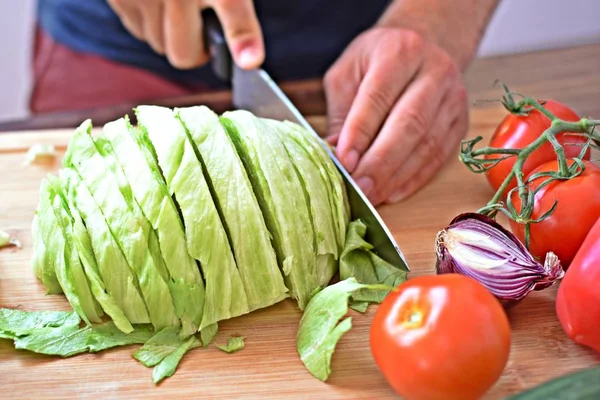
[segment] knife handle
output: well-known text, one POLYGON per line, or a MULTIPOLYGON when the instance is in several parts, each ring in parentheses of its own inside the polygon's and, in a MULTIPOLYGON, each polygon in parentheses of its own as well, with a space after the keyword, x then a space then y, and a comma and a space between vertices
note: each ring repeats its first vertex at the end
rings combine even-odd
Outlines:
POLYGON ((224 35, 222 27, 214 10, 210 9, 206 9, 202 11, 202 17, 203 21, 205 46, 211 57, 211 63, 212 69, 216 76, 222 80, 227 82, 231 82, 233 61, 224 35))

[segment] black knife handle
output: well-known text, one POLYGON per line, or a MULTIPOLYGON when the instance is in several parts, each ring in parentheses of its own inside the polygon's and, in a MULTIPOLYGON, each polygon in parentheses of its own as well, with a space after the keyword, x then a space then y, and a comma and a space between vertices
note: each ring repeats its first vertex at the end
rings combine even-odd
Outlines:
POLYGON ((229 82, 232 76, 233 61, 224 35, 222 27, 214 10, 210 9, 206 9, 202 11, 202 17, 203 21, 205 46, 211 57, 211 63, 212 69, 216 76, 224 81, 229 82))

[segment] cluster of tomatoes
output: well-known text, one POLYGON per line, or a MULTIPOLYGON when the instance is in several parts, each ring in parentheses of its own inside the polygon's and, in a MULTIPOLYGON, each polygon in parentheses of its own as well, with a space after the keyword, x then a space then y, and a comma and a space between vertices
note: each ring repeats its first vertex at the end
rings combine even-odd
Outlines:
MULTIPOLYGON (((503 307, 481 284, 463 275, 445 274, 412 278, 390 293, 378 308, 371 326, 370 343, 374 359, 393 389, 406 399, 478 399, 499 379, 507 363, 510 350, 510 325, 503 307)), ((584 173, 567 180, 556 180, 536 192, 532 219, 539 218, 558 201, 555 211, 547 219, 531 225, 530 253, 543 260, 547 252, 552 251, 559 257, 567 273, 560 284, 556 301, 557 316, 567 335, 577 342, 600 351, 600 238, 600 167, 591 161, 588 150, 584 157, 586 167, 584 173)), ((496 129, 489 146, 496 148, 525 148, 551 126, 550 119, 534 109, 526 115, 508 114, 496 129)), ((546 143, 529 155, 522 169, 526 180, 535 173, 558 170, 557 158, 551 143, 546 143)), ((569 165, 580 154, 586 138, 562 132, 555 137, 563 145, 569 165)), ((516 159, 507 158, 488 171, 487 178, 491 187, 497 191, 512 169, 516 159)), ((567 121, 580 121, 579 116, 564 104, 548 100, 543 106, 560 119, 567 121)), ((511 222, 511 229, 520 240, 524 241, 523 225, 511 222)), ((520 202, 516 189, 512 198, 517 210, 520 202)), ((534 190, 543 179, 530 182, 534 190)), ((505 193, 518 185, 514 180, 505 193)))

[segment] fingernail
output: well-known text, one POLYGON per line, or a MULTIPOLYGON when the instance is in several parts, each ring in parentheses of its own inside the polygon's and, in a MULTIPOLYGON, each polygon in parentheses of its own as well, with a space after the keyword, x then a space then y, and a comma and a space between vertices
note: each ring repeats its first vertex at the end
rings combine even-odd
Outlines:
POLYGON ((352 173, 355 169, 358 163, 359 157, 359 153, 355 150, 350 150, 346 156, 345 158, 346 166, 348 172, 352 173))
POLYGON ((358 185, 366 196, 368 196, 371 191, 372 191, 374 184, 373 180, 371 178, 367 177, 361 177, 356 180, 357 185, 358 185))
POLYGON ((246 47, 242 49, 239 55, 239 63, 241 68, 250 68, 254 67, 256 63, 257 53, 254 48, 254 47, 249 46, 251 47, 246 47))
POLYGON ((405 198, 405 194, 403 190, 399 190, 395 192, 390 196, 389 197, 387 201, 389 203, 396 203, 401 201, 405 198))

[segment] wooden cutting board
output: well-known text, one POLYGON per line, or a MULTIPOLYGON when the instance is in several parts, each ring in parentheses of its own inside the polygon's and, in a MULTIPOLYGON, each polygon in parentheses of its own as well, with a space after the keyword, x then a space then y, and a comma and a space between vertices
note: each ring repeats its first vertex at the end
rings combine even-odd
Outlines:
MULTIPOLYGON (((151 380, 151 371, 130 357, 135 346, 63 359, 14 350, 11 341, 0 340, 0 398, 77 398, 97 396, 104 398, 248 398, 297 398, 342 399, 359 398, 379 399, 395 398, 371 357, 368 338, 369 325, 376 307, 372 306, 365 316, 354 312, 353 327, 341 340, 334 355, 330 380, 325 384, 312 377, 305 369, 296 352, 295 335, 301 314, 292 302, 287 300, 272 307, 223 323, 215 342, 223 344, 232 333, 246 336, 246 348, 238 353, 226 354, 212 346, 187 353, 174 376, 155 387, 151 380)), ((68 310, 69 305, 62 295, 45 296, 43 287, 35 278, 29 265, 32 249, 30 226, 37 200, 40 178, 59 167, 60 157, 51 165, 23 166, 26 150, 34 143, 51 143, 63 151, 72 131, 59 130, 6 134, 0 134, 0 228, 17 236, 23 243, 23 249, 8 248, 0 251, 0 306, 25 310, 68 310)), ((533 294, 509 313, 513 329, 511 357, 503 376, 488 394, 487 398, 496 399, 517 392, 553 377, 600 362, 600 358, 571 342, 562 331, 554 312, 556 286, 533 294)), ((460 212, 476 210, 488 201, 492 194, 483 177, 472 174, 453 157, 441 173, 422 191, 402 204, 380 208, 380 212, 396 238, 412 269, 411 276, 433 273, 435 262, 433 247, 435 234, 460 212)), ((482 133, 487 139, 504 113, 501 108, 472 109, 470 137, 482 133)), ((312 117, 312 124, 323 130, 324 117, 312 117)))

